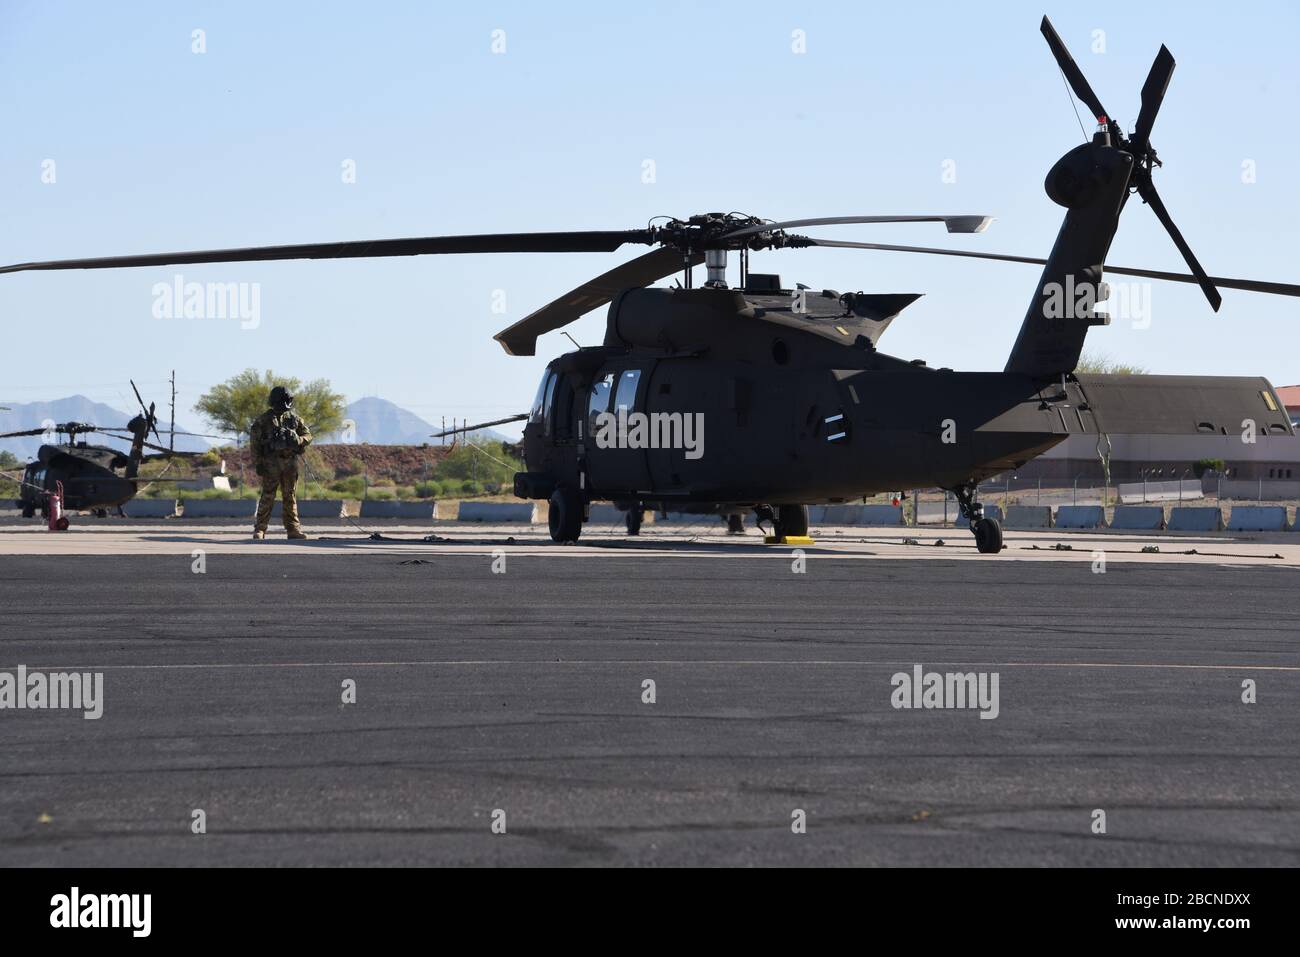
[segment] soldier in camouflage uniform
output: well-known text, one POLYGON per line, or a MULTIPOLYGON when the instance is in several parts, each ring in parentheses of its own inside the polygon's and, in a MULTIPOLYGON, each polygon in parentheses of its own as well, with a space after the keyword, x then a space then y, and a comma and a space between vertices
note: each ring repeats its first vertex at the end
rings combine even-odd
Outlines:
POLYGON ((250 428, 250 443, 256 471, 261 480, 261 494, 255 520, 254 540, 264 539, 274 505, 277 488, 281 493, 283 504, 283 519, 288 539, 307 539, 301 530, 297 508, 295 487, 300 471, 302 453, 313 438, 306 424, 293 410, 293 396, 283 386, 275 386, 268 397, 269 409, 255 420, 250 428))

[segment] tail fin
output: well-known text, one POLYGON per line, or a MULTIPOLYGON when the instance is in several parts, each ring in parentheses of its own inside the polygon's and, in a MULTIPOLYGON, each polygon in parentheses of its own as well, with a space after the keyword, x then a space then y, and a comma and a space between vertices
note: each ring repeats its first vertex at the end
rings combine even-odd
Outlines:
POLYGON ((1148 139, 1176 63, 1163 45, 1153 63, 1141 93, 1141 106, 1133 134, 1129 137, 1107 113, 1046 16, 1040 27, 1071 90, 1091 109, 1099 127, 1092 140, 1065 154, 1050 171, 1044 186, 1050 198, 1068 211, 1005 370, 1047 379, 1073 371, 1077 363, 1088 328, 1109 321, 1093 313, 1094 304, 1105 299, 1102 269, 1130 187, 1148 204, 1171 237, 1216 312, 1222 299, 1169 215, 1153 184, 1152 169, 1161 165, 1148 139))
POLYGON ((1054 200, 1069 199, 1068 210, 1004 370, 1048 379, 1075 370, 1089 328, 1109 322, 1108 316, 1095 314, 1094 306, 1105 294, 1101 280, 1103 266, 1126 198, 1133 157, 1107 144, 1084 144, 1064 156, 1048 175, 1047 190, 1054 200), (1055 189, 1054 179, 1068 181, 1068 196, 1055 189))
POLYGON ((127 479, 136 477, 144 454, 144 445, 150 425, 149 421, 143 416, 135 416, 128 422, 128 429, 132 435, 132 441, 128 457, 127 465, 124 475, 127 479))

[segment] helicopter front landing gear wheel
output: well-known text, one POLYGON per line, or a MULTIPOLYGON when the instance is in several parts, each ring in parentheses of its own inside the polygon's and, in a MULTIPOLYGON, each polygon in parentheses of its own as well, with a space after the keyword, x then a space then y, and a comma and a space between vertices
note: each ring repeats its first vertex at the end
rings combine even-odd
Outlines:
POLYGON ((548 520, 551 539, 557 543, 576 542, 581 535, 583 520, 583 505, 580 494, 574 489, 559 488, 551 495, 548 520))
POLYGON ((736 513, 731 513, 723 517, 727 527, 728 534, 735 535, 742 535, 745 531, 743 515, 736 513))

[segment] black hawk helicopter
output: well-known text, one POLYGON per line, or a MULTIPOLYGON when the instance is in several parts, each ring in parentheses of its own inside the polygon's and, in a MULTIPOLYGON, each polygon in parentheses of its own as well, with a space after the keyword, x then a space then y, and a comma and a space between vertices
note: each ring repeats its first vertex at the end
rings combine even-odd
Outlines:
MULTIPOLYGON (((121 506, 135 496, 141 482, 181 481, 159 477, 138 478, 139 467, 145 460, 193 458, 203 453, 177 452, 165 446, 146 441, 150 431, 161 444, 154 402, 146 408, 138 390, 131 382, 142 411, 130 419, 125 428, 105 427, 84 423, 70 422, 0 434, 0 438, 54 434, 68 436, 67 444, 46 443, 39 448, 36 460, 27 464, 19 483, 19 497, 14 501, 24 518, 49 515, 51 496, 62 486, 62 508, 66 511, 89 511, 103 518, 111 507, 121 513, 121 506), (130 450, 125 453, 116 448, 77 441, 77 435, 98 434, 131 439, 130 450), (146 448, 159 454, 145 454, 146 448)), ((199 435, 178 431, 170 435, 199 435)))
POLYGON ((807 503, 842 502, 877 492, 933 486, 953 491, 983 553, 1001 551, 1002 530, 975 499, 979 481, 1023 464, 1073 434, 1127 433, 1226 434, 1249 418, 1262 436, 1293 434, 1285 409, 1267 379, 1250 377, 1118 376, 1075 374, 1087 331, 1110 320, 1094 307, 1109 295, 1102 272, 1198 284, 1216 312, 1222 301, 1217 287, 1300 296, 1300 285, 1207 276, 1154 189, 1152 171, 1161 164, 1149 138, 1175 64, 1163 46, 1142 89, 1140 110, 1131 135, 1105 110, 1045 16, 1041 30, 1070 86, 1096 117, 1096 133, 1057 161, 1044 181, 1048 197, 1068 211, 1048 259, 934 248, 829 240, 788 231, 797 228, 848 223, 944 222, 951 232, 978 232, 988 220, 970 216, 848 216, 773 222, 736 214, 705 214, 631 230, 492 234, 322 243, 36 262, 0 268, 4 272, 229 262, 479 253, 611 252, 628 243, 658 247, 578 287, 495 335, 510 355, 535 355, 536 339, 608 303, 605 342, 565 354, 549 363, 524 430, 525 471, 514 478, 517 497, 550 500, 550 533, 557 542, 577 540, 592 500, 607 500, 635 512, 648 504, 731 513, 755 508, 781 538, 807 534, 807 503), (776 276, 747 272, 750 251, 817 247, 899 251, 1041 265, 1042 274, 1002 372, 957 372, 883 354, 876 344, 891 321, 919 295, 784 288, 776 276), (1122 210, 1133 192, 1152 208, 1187 262, 1191 275, 1104 265, 1122 210), (740 285, 730 288, 725 272, 730 251, 739 254, 740 285), (645 288, 680 271, 680 288, 645 288), (703 262, 708 280, 694 289, 691 269, 703 262))

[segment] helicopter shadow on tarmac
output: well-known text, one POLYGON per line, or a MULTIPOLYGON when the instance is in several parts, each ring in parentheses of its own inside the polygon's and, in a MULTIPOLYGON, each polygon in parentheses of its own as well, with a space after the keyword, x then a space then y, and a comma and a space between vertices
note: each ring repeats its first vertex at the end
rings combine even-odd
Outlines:
MULTIPOLYGON (((798 549, 806 554, 830 557, 846 557, 832 549, 815 545, 769 545, 753 539, 710 542, 690 537, 684 538, 645 540, 590 540, 580 543, 582 549, 602 549, 641 552, 667 552, 684 555, 727 555, 765 553, 787 555, 798 549)), ((294 549, 345 548, 361 551, 375 547, 409 546, 436 549, 440 546, 459 546, 494 547, 527 546, 560 553, 575 543, 555 543, 546 539, 519 539, 514 536, 450 538, 442 536, 401 537, 382 535, 375 537, 316 536, 304 541, 292 541, 294 549)), ((142 541, 162 543, 218 546, 230 544, 230 540, 197 534, 161 534, 141 536, 142 541)), ((267 538, 264 543, 247 542, 242 544, 289 544, 285 539, 267 538)), ((854 551, 853 557, 877 555, 877 551, 854 551)))

